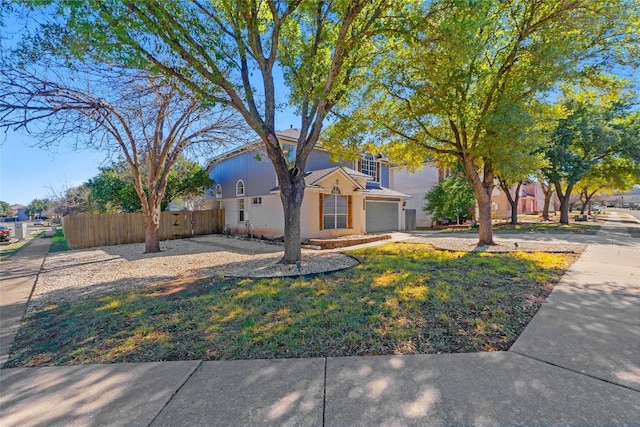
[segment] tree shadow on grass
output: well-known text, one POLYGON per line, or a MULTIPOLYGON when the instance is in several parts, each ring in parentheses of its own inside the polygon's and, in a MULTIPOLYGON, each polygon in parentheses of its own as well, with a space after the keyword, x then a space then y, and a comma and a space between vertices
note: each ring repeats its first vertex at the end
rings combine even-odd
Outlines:
MULTIPOLYGON (((428 249, 426 245, 391 245, 354 252, 363 264, 346 271, 309 277, 254 279, 208 277, 197 280, 190 278, 175 279, 158 277, 155 285, 107 293, 80 296, 73 301, 61 302, 33 311, 25 317, 7 366, 25 366, 109 362, 144 362, 162 360, 209 360, 488 351, 506 350, 533 316, 566 267, 538 262, 534 255, 453 253, 428 249)), ((121 283, 103 283, 100 290, 119 287, 121 283)))

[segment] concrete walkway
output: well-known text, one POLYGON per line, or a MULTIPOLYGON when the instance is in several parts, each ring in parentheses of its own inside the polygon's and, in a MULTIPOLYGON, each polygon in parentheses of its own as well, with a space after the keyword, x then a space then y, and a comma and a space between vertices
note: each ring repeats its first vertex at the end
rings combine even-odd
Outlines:
MULTIPOLYGON (((0 370, 0 425, 5 426, 119 426, 345 426, 462 425, 495 426, 513 425, 640 426, 640 234, 630 234, 627 227, 640 227, 612 217, 596 235, 567 235, 569 240, 589 245, 509 351, 493 353, 200 362, 196 361, 4 369, 0 370)), ((5 286, 18 296, 18 280, 23 280, 23 295, 29 295, 43 248, 33 244, 14 257, 16 272, 8 279, 3 264, 2 312, 6 302, 17 310, 21 297, 5 298, 5 286)), ((6 321, 3 314, 2 332, 4 337, 6 321)))

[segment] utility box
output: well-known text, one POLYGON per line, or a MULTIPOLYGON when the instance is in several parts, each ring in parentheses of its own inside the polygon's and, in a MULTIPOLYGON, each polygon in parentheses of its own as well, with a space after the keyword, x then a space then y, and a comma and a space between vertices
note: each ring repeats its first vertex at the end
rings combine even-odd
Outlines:
POLYGON ((27 228, 27 224, 25 223, 15 223, 15 237, 20 240, 22 240, 26 238, 28 234, 27 228))

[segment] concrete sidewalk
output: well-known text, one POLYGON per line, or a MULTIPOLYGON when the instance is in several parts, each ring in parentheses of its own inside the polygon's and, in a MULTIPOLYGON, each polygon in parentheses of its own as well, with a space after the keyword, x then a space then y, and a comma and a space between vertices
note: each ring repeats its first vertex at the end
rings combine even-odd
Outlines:
POLYGON ((0 366, 5 363, 12 343, 17 332, 28 301, 47 253, 51 244, 51 239, 31 238, 30 243, 11 258, 0 265, 0 366))
POLYGON ((263 426, 480 425, 511 425, 640 426, 640 238, 627 232, 628 223, 609 221, 596 236, 581 236, 590 246, 559 283, 548 300, 509 351, 492 353, 203 362, 197 361, 4 369, 0 371, 0 406, 2 426, 43 425, 222 426, 254 425, 263 426))

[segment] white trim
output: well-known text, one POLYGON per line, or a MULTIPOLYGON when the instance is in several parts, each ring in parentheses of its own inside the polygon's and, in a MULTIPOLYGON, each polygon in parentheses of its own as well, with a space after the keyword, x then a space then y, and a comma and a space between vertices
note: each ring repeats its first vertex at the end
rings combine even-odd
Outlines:
POLYGON ((246 188, 244 183, 242 179, 239 179, 236 183, 236 195, 237 197, 241 197, 245 195, 246 192, 246 188), (242 191, 240 192, 237 190, 239 189, 239 185, 242 185, 242 191))

